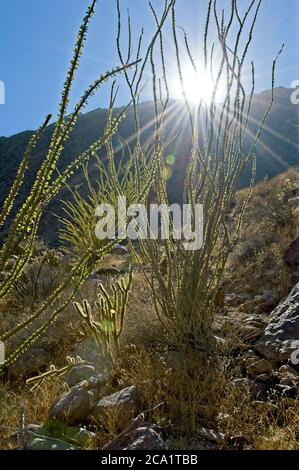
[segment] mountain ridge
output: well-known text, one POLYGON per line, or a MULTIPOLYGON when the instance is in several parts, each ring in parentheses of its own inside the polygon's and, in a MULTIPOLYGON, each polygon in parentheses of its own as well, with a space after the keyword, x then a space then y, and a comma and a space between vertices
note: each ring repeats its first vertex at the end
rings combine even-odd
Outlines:
MULTIPOLYGON (((282 87, 274 88, 274 102, 269 116, 256 148, 257 164, 256 182, 266 177, 271 178, 293 166, 299 165, 299 107, 291 103, 291 93, 295 90, 282 87)), ((190 150, 190 133, 187 120, 181 115, 179 102, 171 100, 172 111, 165 126, 167 138, 176 136, 166 151, 176 157, 170 182, 170 200, 177 200, 181 193, 185 160, 190 150)), ((107 109, 103 108, 97 108, 80 116, 71 136, 63 151, 58 168, 61 170, 102 135, 106 123, 107 109)), ((14 179, 28 141, 34 131, 27 130, 9 137, 0 137, 0 207, 14 179)), ((22 194, 23 198, 28 192, 41 162, 46 155, 51 136, 55 125, 51 123, 46 129, 32 154, 29 171, 25 180, 22 194)), ((266 90, 253 95, 252 108, 252 118, 249 123, 249 132, 255 135, 259 123, 270 102, 272 90, 266 90)), ((154 113, 153 102, 147 101, 140 104, 139 108, 143 142, 150 138, 153 131, 153 124, 152 120, 154 113)), ((119 137, 126 142, 134 133, 134 123, 133 108, 129 107, 117 133, 115 143, 119 137)), ((47 240, 47 233, 53 225, 53 212, 57 212, 57 199, 47 210, 41 224, 41 231, 47 240)), ((249 168, 244 174, 240 182, 240 188, 248 186, 251 175, 249 168)), ((80 172, 73 177, 72 184, 79 183, 82 173, 80 172)), ((105 151, 99 154, 105 159, 105 151)), ((66 197, 66 191, 62 190, 62 196, 66 197)), ((49 239, 53 238, 49 232, 49 239)), ((116 112, 122 108, 116 108, 116 112)))

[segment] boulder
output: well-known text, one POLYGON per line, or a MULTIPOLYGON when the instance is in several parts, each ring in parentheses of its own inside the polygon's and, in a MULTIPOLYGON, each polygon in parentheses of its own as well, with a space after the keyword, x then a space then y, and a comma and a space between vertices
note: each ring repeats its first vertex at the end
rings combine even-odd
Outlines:
POLYGON ((271 363, 265 359, 261 359, 261 360, 255 362, 248 367, 248 371, 251 375, 256 376, 262 375, 265 374, 271 374, 273 370, 273 367, 271 363))
POLYGON ((254 345, 254 349, 265 357, 269 361, 273 364, 291 360, 293 355, 299 349, 298 345, 299 331, 299 282, 287 297, 271 313, 268 325, 262 335, 254 345))
POLYGON ((110 445, 108 444, 105 448, 105 450, 131 450, 156 450, 158 451, 167 449, 166 443, 164 441, 161 436, 161 428, 153 424, 137 422, 135 428, 130 430, 126 433, 122 434, 113 441, 110 445))
POLYGON ((289 265, 299 265, 299 237, 291 243, 287 249, 285 253, 283 258, 285 262, 289 265))
POLYGON ((131 386, 123 389, 117 392, 103 398, 96 404, 92 411, 92 415, 97 421, 102 422, 108 414, 114 412, 121 415, 133 415, 134 411, 135 411, 139 404, 139 394, 136 386, 131 386))
POLYGON ((64 422, 69 425, 73 425, 81 422, 85 420, 90 414, 92 405, 90 393, 83 384, 79 384, 74 386, 53 404, 48 413, 48 417, 52 419, 57 419, 64 422))
POLYGON ((94 367, 90 365, 80 365, 71 369, 65 380, 69 387, 74 387, 72 386, 76 385, 84 380, 87 380, 91 378, 95 373, 96 372, 94 367))

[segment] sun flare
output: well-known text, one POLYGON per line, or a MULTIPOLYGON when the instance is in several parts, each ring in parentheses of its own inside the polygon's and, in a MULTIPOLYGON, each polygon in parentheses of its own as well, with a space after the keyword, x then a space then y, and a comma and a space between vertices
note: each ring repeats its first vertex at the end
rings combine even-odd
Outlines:
MULTIPOLYGON (((215 83, 210 75, 203 71, 196 71, 192 68, 182 70, 183 86, 180 79, 178 78, 173 82, 172 91, 174 99, 184 99, 184 92, 188 101, 197 105, 202 102, 208 105, 210 104, 212 100, 215 87, 215 83)), ((219 95, 220 89, 220 83, 216 90, 216 96, 219 95)))

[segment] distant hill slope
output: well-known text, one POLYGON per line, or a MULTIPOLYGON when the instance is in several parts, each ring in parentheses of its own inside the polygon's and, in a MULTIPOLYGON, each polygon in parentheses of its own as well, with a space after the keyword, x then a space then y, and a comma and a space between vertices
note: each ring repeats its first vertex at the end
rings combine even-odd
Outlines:
MULTIPOLYGON (((265 176, 272 177, 299 163, 299 107, 291 103, 290 96, 293 90, 278 87, 275 91, 275 101, 256 150, 257 160, 257 181, 262 180, 265 176)), ((182 109, 180 104, 172 101, 171 105, 172 111, 169 116, 166 128, 168 136, 178 134, 169 147, 167 152, 175 155, 176 161, 170 187, 172 200, 178 199, 182 182, 184 164, 190 149, 190 135, 187 119, 182 119, 182 109)), ((65 147, 60 164, 60 170, 64 167, 91 144, 102 135, 105 124, 107 111, 103 109, 97 109, 80 117, 72 135, 65 147)), ((13 136, 0 138, 0 207, 14 178, 28 141, 33 132, 26 131, 13 136)), ((35 174, 42 160, 45 156, 53 129, 53 124, 45 131, 32 156, 30 169, 27 175, 23 192, 25 195, 32 183, 35 174)), ((259 122, 268 105, 271 95, 270 90, 254 95, 252 110, 252 119, 249 125, 249 132, 255 133, 259 122)), ((60 203, 56 201, 49 207, 41 225, 41 233, 44 238, 53 242, 57 241, 56 232, 57 223, 53 221, 53 213, 59 212, 60 203)), ((140 115, 141 123, 144 128, 143 138, 144 142, 152 135, 153 102, 147 102, 140 105, 140 115)), ((117 137, 127 139, 134 134, 134 128, 133 109, 129 108, 120 126, 117 137)), ((239 185, 243 187, 248 184, 250 175, 245 172, 239 185)), ((74 176, 73 184, 79 183, 81 177, 80 173, 74 176)))

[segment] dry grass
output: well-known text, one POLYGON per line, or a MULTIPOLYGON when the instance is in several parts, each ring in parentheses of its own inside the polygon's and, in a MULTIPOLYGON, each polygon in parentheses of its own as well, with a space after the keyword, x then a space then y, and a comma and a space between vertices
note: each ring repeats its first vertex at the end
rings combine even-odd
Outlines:
POLYGON ((219 406, 220 416, 222 417, 220 425, 223 432, 229 436, 242 435, 251 446, 257 450, 299 450, 298 436, 299 430, 299 402, 289 407, 285 406, 282 401, 272 404, 260 402, 256 403, 251 400, 249 389, 238 390, 230 384, 228 389, 220 401, 219 406))
POLYGON ((49 408, 53 401, 58 398, 61 392, 61 383, 57 380, 45 383, 39 388, 38 393, 33 393, 24 383, 17 385, 13 383, 9 385, 0 382, 0 450, 7 450, 16 448, 18 443, 17 436, 14 434, 18 432, 20 422, 20 413, 23 408, 25 412, 25 420, 27 424, 40 424, 45 421, 49 408))

